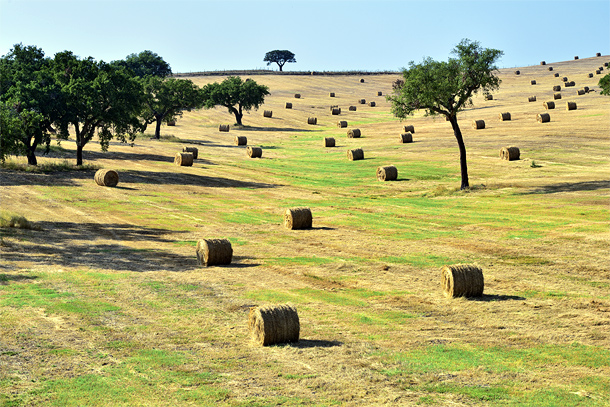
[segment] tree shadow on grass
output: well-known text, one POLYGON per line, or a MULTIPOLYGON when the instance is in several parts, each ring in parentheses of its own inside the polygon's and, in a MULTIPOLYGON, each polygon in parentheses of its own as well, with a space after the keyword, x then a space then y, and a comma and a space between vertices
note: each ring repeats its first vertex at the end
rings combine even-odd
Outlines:
POLYGON ((130 170, 119 173, 122 182, 133 183, 175 185, 201 186, 206 187, 223 187, 246 188, 273 188, 277 186, 276 184, 263 183, 257 182, 241 181, 227 178, 177 172, 165 172, 145 171, 130 170))
POLYGON ((543 186, 539 187, 527 192, 523 193, 523 195, 536 194, 545 194, 565 192, 586 191, 592 191, 602 189, 606 189, 610 188, 610 180, 601 180, 597 181, 589 181, 569 183, 563 183, 543 186))
POLYGON ((62 267, 84 267, 105 268, 114 270, 143 272, 163 270, 178 271, 190 270, 197 267, 196 255, 184 256, 173 251, 160 248, 162 244, 175 241, 164 236, 168 234, 185 233, 171 230, 110 223, 43 222, 37 222, 42 227, 41 231, 24 230, 20 232, 16 242, 11 242, 11 246, 3 250, 2 257, 5 262, 25 262, 29 264, 47 265, 62 267), (125 242, 145 242, 147 248, 134 247, 125 242))
POLYGON ((21 281, 26 280, 33 280, 37 278, 37 276, 31 276, 20 274, 15 275, 11 274, 4 274, 0 273, 0 285, 7 285, 11 282, 21 281))

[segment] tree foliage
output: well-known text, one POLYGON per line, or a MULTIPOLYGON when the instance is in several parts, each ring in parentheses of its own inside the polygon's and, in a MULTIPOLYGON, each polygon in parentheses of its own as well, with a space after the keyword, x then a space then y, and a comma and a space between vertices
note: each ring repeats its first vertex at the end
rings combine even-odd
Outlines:
POLYGON ((223 106, 227 108, 229 112, 235 115, 237 124, 242 126, 242 119, 244 111, 248 111, 253 108, 258 109, 258 107, 264 103, 264 97, 270 94, 267 86, 257 84, 254 80, 248 79, 244 81, 239 77, 234 77, 230 76, 221 83, 213 83, 203 86, 202 91, 205 108, 212 108, 215 106, 223 106))
POLYGON ((602 95, 610 95, 610 73, 608 74, 607 74, 599 80, 598 84, 602 89, 603 90, 599 93, 602 95))
POLYGON ((68 50, 55 55, 53 69, 63 99, 64 109, 61 116, 55 121, 59 128, 59 137, 65 139, 69 138, 69 127, 72 126, 75 134, 77 151, 77 165, 83 165, 83 147, 97 135, 102 150, 107 151, 111 139, 115 137, 123 142, 134 140, 137 133, 142 131, 143 127, 138 118, 143 106, 143 91, 141 83, 123 68, 103 62, 97 62, 92 58, 80 59, 68 50))
POLYGON ((145 107, 142 116, 146 124, 156 123, 155 136, 158 140, 160 136, 161 123, 172 121, 181 116, 183 111, 189 111, 203 107, 204 102, 202 90, 191 81, 186 79, 163 79, 157 76, 148 76, 144 80, 145 107))
POLYGON ((286 50, 274 50, 266 53, 266 54, 263 60, 268 65, 275 63, 279 66, 279 70, 282 71, 283 67, 286 63, 296 63, 295 54, 290 51, 286 50))
POLYGON ((481 91, 485 93, 498 89, 501 80, 496 76, 497 68, 494 63, 504 52, 494 49, 482 48, 478 42, 464 39, 451 51, 457 58, 449 58, 447 62, 425 58, 422 63, 416 64, 411 60, 408 69, 403 69, 403 83, 395 87, 393 93, 386 98, 392 103, 392 112, 396 117, 405 118, 420 110, 424 110, 426 115, 444 115, 451 124, 460 150, 460 158, 462 182, 461 189, 469 188, 466 158, 466 151, 461 132, 457 120, 457 113, 473 104, 473 96, 481 91))
POLYGON ((164 78, 172 74, 171 66, 161 57, 152 51, 146 50, 136 54, 134 53, 127 56, 124 60, 114 61, 110 64, 128 68, 136 76, 142 78, 149 76, 155 76, 164 78))

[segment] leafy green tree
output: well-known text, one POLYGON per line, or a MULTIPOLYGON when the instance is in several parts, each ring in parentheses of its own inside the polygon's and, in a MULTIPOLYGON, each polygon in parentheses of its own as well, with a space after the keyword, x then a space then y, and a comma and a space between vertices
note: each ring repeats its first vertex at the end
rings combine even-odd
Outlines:
POLYGON ((266 54, 263 60, 268 65, 275 63, 279 66, 279 71, 282 71, 285 63, 296 63, 295 54, 290 51, 286 50, 274 50, 266 53, 266 54))
POLYGON ((253 108, 258 109, 258 107, 264 103, 264 97, 270 94, 267 86, 257 84, 254 80, 248 79, 244 81, 239 77, 230 76, 221 83, 213 83, 205 85, 202 89, 205 108, 212 108, 218 105, 226 107, 230 113, 235 114, 237 125, 242 125, 243 112, 251 110, 253 108))
POLYGON ((189 111, 203 107, 204 100, 202 90, 191 81, 186 79, 178 79, 170 78, 165 80, 157 76, 149 76, 144 79, 145 107, 142 116, 146 124, 151 124, 156 122, 155 136, 158 140, 160 136, 161 123, 175 120, 179 116, 181 116, 183 111, 189 111))
POLYGON ((25 46, 16 43, 11 51, 0 59, 0 99, 2 111, 2 121, 0 141, 0 157, 3 161, 7 155, 26 155, 30 165, 37 165, 36 150, 39 145, 45 145, 47 153, 50 147, 51 135, 54 131, 51 125, 57 116, 61 103, 61 99, 58 88, 54 82, 50 68, 52 61, 44 56, 42 49, 32 46, 25 46))
POLYGON ((601 93, 599 94, 606 95, 610 95, 610 73, 608 74, 607 74, 599 80, 598 84, 602 89, 601 93))
POLYGON ((56 121, 61 139, 69 138, 69 127, 73 127, 76 140, 76 165, 83 165, 83 147, 97 135, 102 151, 107 151, 111 139, 116 138, 123 142, 135 140, 136 134, 142 131, 143 127, 138 118, 142 110, 144 94, 141 83, 123 68, 103 62, 97 62, 92 58, 80 59, 68 50, 55 55, 53 67, 56 81, 59 85, 64 108, 60 117, 56 121))
POLYGON ((146 50, 136 54, 134 53, 129 55, 123 60, 115 61, 111 62, 112 65, 125 67, 132 71, 135 76, 142 78, 149 76, 155 76, 164 78, 172 74, 171 66, 161 57, 152 51, 146 50))
POLYGON ((447 62, 435 61, 430 58, 424 59, 422 63, 416 64, 411 60, 408 69, 403 69, 403 75, 404 83, 394 89, 393 93, 386 98, 392 103, 392 112, 396 117, 405 118, 411 115, 417 110, 424 109, 426 115, 444 115, 451 124, 459 147, 461 174, 461 190, 469 187, 466 157, 466 150, 457 119, 457 113, 472 105, 472 97, 480 91, 486 93, 499 88, 500 80, 496 75, 497 68, 494 64, 504 52, 494 49, 482 48, 478 42, 464 39, 456 46, 452 52, 458 58, 449 58, 447 62))

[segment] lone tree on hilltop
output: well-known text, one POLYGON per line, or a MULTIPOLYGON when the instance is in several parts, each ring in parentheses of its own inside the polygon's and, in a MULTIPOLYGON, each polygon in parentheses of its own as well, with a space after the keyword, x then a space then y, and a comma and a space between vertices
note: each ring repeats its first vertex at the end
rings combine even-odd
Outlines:
POLYGON ((204 108, 212 108, 218 105, 226 107, 229 111, 235 115, 237 124, 242 125, 243 112, 248 111, 253 108, 257 108, 264 103, 264 97, 270 94, 267 86, 259 85, 254 81, 250 79, 244 81, 239 77, 230 76, 221 83, 213 83, 205 85, 202 89, 204 104, 204 108))
POLYGON ((408 69, 403 69, 404 84, 396 87, 391 95, 387 96, 387 100, 391 102, 393 114, 397 117, 404 118, 413 114, 416 110, 424 109, 426 116, 444 115, 451 124, 459 147, 461 172, 461 190, 469 187, 465 147, 461 131, 457 121, 457 113, 472 105, 472 96, 476 94, 481 90, 486 93, 499 88, 500 80, 496 75, 498 68, 494 65, 496 61, 503 54, 501 50, 482 48, 478 42, 464 39, 451 52, 458 58, 449 58, 447 62, 437 62, 428 57, 420 65, 410 61, 408 69))
POLYGON ((274 63, 278 64, 279 68, 279 71, 282 71, 285 63, 296 63, 295 54, 290 51, 286 50, 274 50, 266 53, 266 54, 263 60, 265 62, 267 62, 267 65, 274 63))

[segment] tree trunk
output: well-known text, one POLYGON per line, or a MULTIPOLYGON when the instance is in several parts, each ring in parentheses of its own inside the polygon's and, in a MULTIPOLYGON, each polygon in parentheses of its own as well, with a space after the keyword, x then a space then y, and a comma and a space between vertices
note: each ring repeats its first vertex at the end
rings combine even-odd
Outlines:
POLYGON ((469 184, 467 166, 466 151, 461 131, 457 122, 457 117, 453 116, 449 118, 459 147, 460 155, 461 179, 461 190, 469 188, 469 184))
POLYGON ((83 164, 83 146, 77 144, 77 160, 76 165, 78 166, 82 166, 83 164))
POLYGON ((34 141, 33 145, 29 145, 29 139, 28 142, 26 146, 27 148, 27 154, 28 164, 31 165, 37 166, 37 159, 35 155, 35 151, 37 147, 38 143, 34 141))
POLYGON ((160 132, 162 121, 162 117, 158 116, 156 118, 156 122, 155 137, 156 139, 160 139, 160 132))
POLYGON ((283 65, 278 64, 279 68, 279 70, 281 73, 283 69, 283 65))

